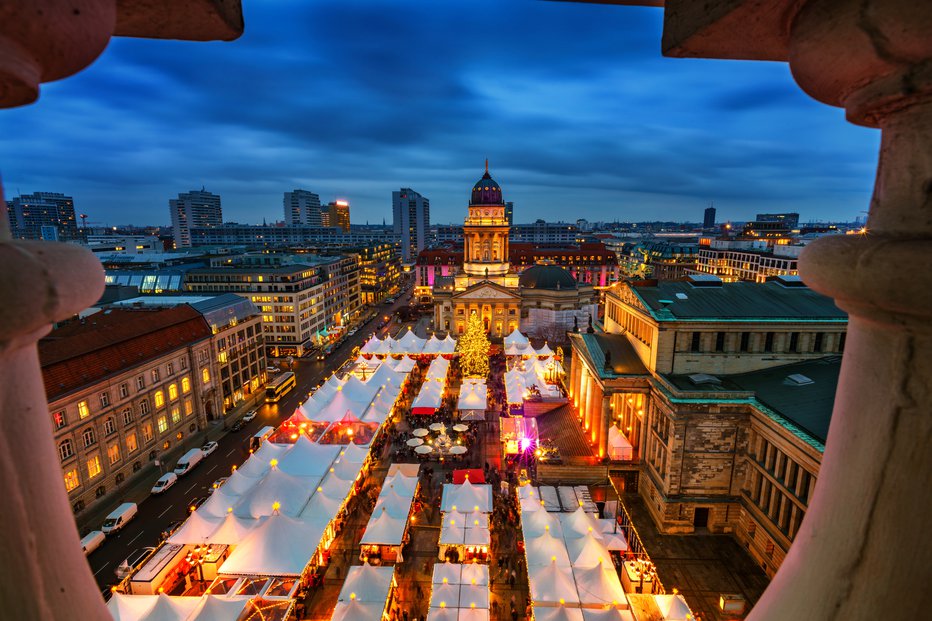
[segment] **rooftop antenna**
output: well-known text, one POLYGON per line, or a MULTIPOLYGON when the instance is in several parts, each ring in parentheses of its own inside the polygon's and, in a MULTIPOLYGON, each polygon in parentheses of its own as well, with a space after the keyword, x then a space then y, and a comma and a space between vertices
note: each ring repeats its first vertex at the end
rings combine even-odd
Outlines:
POLYGON ((489 162, 487 157, 485 160, 485 173, 488 173, 489 169, 489 162))

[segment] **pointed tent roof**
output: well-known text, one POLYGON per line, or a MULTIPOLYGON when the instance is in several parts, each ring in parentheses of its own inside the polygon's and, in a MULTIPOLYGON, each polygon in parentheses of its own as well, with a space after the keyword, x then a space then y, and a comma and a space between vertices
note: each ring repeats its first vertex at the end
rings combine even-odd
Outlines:
POLYGON ((454 585, 460 584, 462 570, 465 566, 460 564, 456 564, 447 562, 438 562, 433 565, 432 584, 443 584, 446 578, 446 583, 454 585))
POLYGON ((477 546, 490 545, 491 541, 489 528, 466 528, 465 531, 464 545, 469 546, 477 546))
POLYGON ((462 567, 460 578, 462 584, 475 584, 481 586, 487 586, 489 583, 490 573, 488 565, 477 563, 466 563, 462 567))
POLYGON ((156 595, 129 595, 115 592, 107 603, 107 607, 114 621, 136 621, 142 618, 155 606, 158 596, 156 595))
POLYGON ((474 511, 489 513, 492 509, 492 493, 490 484, 473 484, 467 479, 461 484, 444 484, 442 496, 441 508, 442 512, 450 512, 455 509, 464 513, 470 513, 474 511))
POLYGON ((195 513, 199 513, 206 517, 213 517, 221 519, 225 517, 228 509, 236 505, 242 499, 239 495, 226 491, 226 485, 222 486, 213 492, 205 503, 198 507, 195 513))
POLYGON ((569 608, 562 606, 549 607, 541 606, 534 606, 534 615, 535 621, 584 621, 584 611, 578 608, 569 608))
POLYGON ((407 520, 410 509, 411 501, 411 496, 406 496, 393 489, 386 491, 384 488, 378 499, 373 511, 383 509, 394 518, 398 519, 407 520))
POLYGON ((431 608, 459 608, 459 593, 460 589, 459 585, 443 584, 434 585, 431 592, 430 605, 431 608))
POLYGON ((512 344, 521 345, 525 345, 529 343, 527 337, 516 328, 513 332, 508 335, 504 337, 504 343, 506 347, 512 344))
POLYGON ((392 517, 388 511, 385 511, 383 506, 383 510, 379 512, 371 518, 360 540, 360 544, 400 545, 402 541, 403 535, 405 528, 405 520, 392 517))
POLYGON ((372 354, 377 353, 381 341, 373 334, 360 349, 361 354, 372 354))
POLYGON ((229 511, 224 519, 220 522, 218 527, 211 533, 206 542, 210 544, 227 545, 238 545, 252 530, 258 526, 259 521, 249 518, 242 518, 238 517, 229 511))
POLYGON ((351 444, 341 448, 341 459, 350 463, 363 464, 368 457, 369 449, 352 444, 351 444))
POLYGON ((568 539, 571 538, 581 537, 591 533, 598 538, 602 540, 602 529, 601 524, 580 506, 571 512, 558 514, 563 527, 564 536, 568 539))
POLYGON ((195 511, 188 518, 168 539, 168 543, 173 544, 198 544, 206 542, 212 532, 216 530, 222 519, 195 511))
MULTIPOLYGON (((462 608, 458 609, 457 621, 490 621, 490 612, 488 608, 462 608)), ((428 621, 433 621, 432 619, 428 619, 428 621)))
POLYGON ((567 539, 566 544, 568 553, 574 567, 591 567, 603 563, 611 562, 611 557, 609 552, 601 541, 591 533, 589 533, 582 537, 567 539))
POLYGON ((542 566, 530 566, 528 571, 531 599, 536 604, 544 603, 551 604, 559 604, 561 599, 568 605, 579 604, 579 598, 576 586, 570 571, 563 567, 558 566, 554 561, 548 565, 542 566))
POLYGON ((605 610, 601 609, 583 608, 583 621, 636 621, 630 610, 610 608, 605 610))
POLYGON ((425 343, 421 353, 424 354, 436 355, 441 353, 443 340, 437 339, 436 335, 432 334, 425 343))
POLYGON ((419 354, 423 350, 426 340, 416 335, 410 328, 403 334, 401 338, 396 341, 393 349, 393 353, 398 353, 419 354))
POLYGON ((209 594, 201 597, 198 607, 186 621, 227 621, 233 619, 238 619, 250 600, 250 596, 218 596, 209 594))
POLYGON ((238 468, 222 485, 226 494, 241 496, 246 493, 256 485, 261 479, 261 477, 252 477, 245 474, 238 468))
POLYGON ((685 621, 693 616, 682 595, 664 594, 666 595, 653 595, 657 605, 664 617, 664 621, 685 621))
POLYGON ((617 575, 614 571, 612 563, 608 560, 608 564, 604 563, 591 567, 573 567, 573 572, 580 600, 584 604, 620 604, 626 602, 625 594, 617 575))
POLYGON ((385 607, 385 602, 379 603, 350 601, 348 602, 338 602, 335 607, 330 621, 379 621, 382 617, 385 607))
POLYGON ((462 609, 444 607, 446 608, 438 608, 434 607, 429 609, 427 621, 458 621, 459 615, 462 609))
POLYGON ((550 534, 545 534, 540 536, 526 541, 526 554, 528 566, 545 566, 555 563, 560 567, 567 568, 571 566, 570 560, 564 544, 562 540, 550 534))
POLYGON ((140 617, 140 621, 184 621, 198 605, 200 601, 201 597, 186 597, 170 596, 162 593, 157 596, 155 604, 144 616, 140 617))
POLYGON ((319 546, 326 524, 319 524, 300 519, 295 519, 279 513, 274 513, 264 519, 234 550, 220 568, 220 573, 234 575, 300 576, 319 546))
POLYGON ((536 350, 536 356, 552 356, 554 353, 547 343, 545 342, 541 348, 536 350))
POLYGON ((467 584, 460 585, 459 602, 461 609, 469 609, 473 608, 482 609, 488 609, 490 604, 490 596, 488 586, 482 586, 467 584))
POLYGON ((310 500, 302 511, 299 517, 314 522, 329 523, 336 515, 340 509, 351 486, 347 486, 345 490, 341 489, 326 489, 321 486, 321 491, 315 492, 310 500))
POLYGON ((293 517, 298 515, 310 497, 313 489, 305 478, 291 476, 278 468, 274 468, 264 478, 234 505, 234 515, 245 518, 256 518, 271 515, 275 509, 276 503, 281 514, 293 517))
POLYGON ((464 545, 466 531, 463 525, 459 523, 453 524, 445 520, 441 527, 439 542, 440 545, 450 545, 459 546, 464 545))
MULTIPOLYGON (((526 538, 535 538, 549 532, 550 535, 560 538, 563 538, 563 529, 557 516, 546 511, 522 511, 522 528, 526 538)), ((528 499, 528 502, 534 504, 536 499, 528 499)), ((536 500, 536 506, 540 507, 539 500, 536 500)))
POLYGON ((288 417, 282 424, 288 424, 299 425, 302 423, 308 423, 311 419, 304 414, 299 406, 290 417, 288 417))
POLYGON ((440 354, 451 354, 455 353, 456 349, 456 340, 452 338, 449 332, 443 340, 440 354))
POLYGON ((365 603, 371 602, 385 604, 392 585, 394 574, 394 567, 374 566, 365 563, 360 566, 352 566, 347 569, 345 581, 338 597, 338 601, 357 601, 365 603), (355 598, 350 597, 355 593, 355 598))
POLYGON ((303 477, 321 477, 326 473, 329 465, 337 458, 340 449, 339 445, 323 445, 315 443, 305 436, 300 436, 289 451, 279 458, 278 469, 292 476, 303 477))

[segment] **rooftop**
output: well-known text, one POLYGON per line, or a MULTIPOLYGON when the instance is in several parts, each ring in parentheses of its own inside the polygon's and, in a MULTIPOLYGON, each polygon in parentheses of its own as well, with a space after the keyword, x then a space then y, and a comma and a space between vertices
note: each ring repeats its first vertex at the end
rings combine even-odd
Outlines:
MULTIPOLYGON (((591 334, 582 332, 569 334, 570 339, 580 352, 588 357, 596 369, 601 369, 600 378, 609 379, 620 376, 649 376, 649 371, 644 365, 625 335, 597 333, 591 334), (609 365, 606 365, 606 353, 609 353, 609 365)), ((580 325, 581 330, 586 329, 580 325)))
POLYGON ((39 341, 38 349, 47 396, 50 401, 79 388, 92 384, 108 376, 162 356, 178 348, 211 336, 210 328, 202 315, 188 304, 170 308, 107 309, 85 318, 61 326, 39 341))
POLYGON ((776 281, 763 283, 745 282, 721 283, 693 283, 686 281, 651 281, 648 286, 632 285, 631 290, 644 304, 658 321, 696 320, 705 319, 718 320, 806 321, 811 320, 846 322, 847 314, 836 306, 832 299, 803 286, 787 286, 776 281))

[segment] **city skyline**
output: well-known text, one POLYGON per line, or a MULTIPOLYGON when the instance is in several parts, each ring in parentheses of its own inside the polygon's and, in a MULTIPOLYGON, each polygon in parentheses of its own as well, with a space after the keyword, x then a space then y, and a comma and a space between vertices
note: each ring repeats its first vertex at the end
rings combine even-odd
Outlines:
POLYGON ((719 221, 751 219, 758 212, 795 211, 803 220, 853 220, 867 209, 879 135, 844 122, 843 113, 814 102, 798 91, 785 66, 694 60, 674 64, 656 55, 661 13, 655 10, 535 3, 514 7, 486 3, 426 8, 416 3, 403 3, 389 16, 372 7, 286 4, 246 6, 247 32, 237 43, 194 44, 165 41, 115 40, 95 64, 71 80, 47 85, 36 105, 5 113, 0 128, 9 139, 0 148, 6 197, 37 191, 62 192, 75 198, 75 207, 93 222, 167 224, 166 202, 179 193, 203 186, 223 197, 226 220, 252 223, 281 220, 281 193, 300 187, 320 195, 323 202, 345 197, 353 207, 353 223, 391 221, 391 190, 409 186, 431 199, 434 223, 456 222, 486 156, 507 200, 515 202, 515 220, 701 220, 701 212, 714 200, 719 221), (221 60, 231 71, 213 71, 221 60), (417 41, 420 45, 396 45, 395 41, 417 41), (585 27, 586 38, 571 35, 585 27), (677 98, 656 97, 673 91, 677 98))

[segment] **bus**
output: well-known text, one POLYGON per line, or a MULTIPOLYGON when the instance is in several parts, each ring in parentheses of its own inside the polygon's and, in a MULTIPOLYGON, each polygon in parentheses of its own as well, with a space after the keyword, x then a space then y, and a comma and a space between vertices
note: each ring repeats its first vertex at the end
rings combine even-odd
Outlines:
POLYGON ((294 372, 284 372, 269 383, 266 389, 266 403, 276 403, 286 394, 296 386, 296 380, 294 372))

